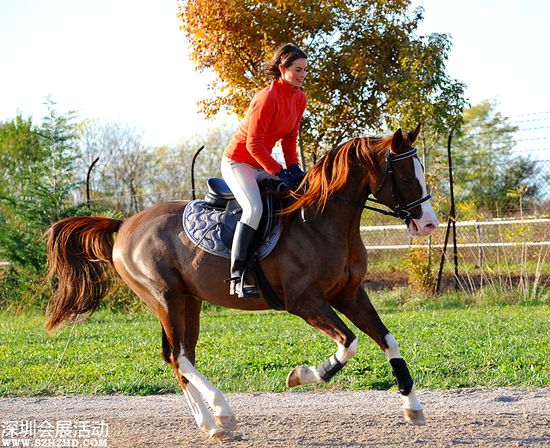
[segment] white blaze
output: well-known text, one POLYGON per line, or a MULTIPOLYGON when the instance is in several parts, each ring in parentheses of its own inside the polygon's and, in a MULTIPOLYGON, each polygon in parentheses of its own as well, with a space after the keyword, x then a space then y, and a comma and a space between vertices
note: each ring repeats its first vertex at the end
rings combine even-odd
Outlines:
MULTIPOLYGON (((438 227, 439 223, 429 199, 421 204, 422 214, 421 219, 413 219, 409 225, 409 233, 413 236, 424 236, 430 234, 438 227)), ((424 197, 428 194, 427 191, 425 178, 423 169, 419 159, 417 157, 413 157, 413 161, 415 169, 415 175, 422 188, 422 197, 424 197)))

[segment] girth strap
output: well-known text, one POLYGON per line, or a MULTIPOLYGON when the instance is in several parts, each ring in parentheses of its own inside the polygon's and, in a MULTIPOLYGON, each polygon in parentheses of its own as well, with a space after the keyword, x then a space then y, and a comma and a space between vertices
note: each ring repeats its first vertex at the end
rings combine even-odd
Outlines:
POLYGON ((271 286, 265 275, 261 266, 260 262, 255 258, 252 263, 251 270, 255 280, 256 285, 262 293, 263 297, 270 307, 276 310, 285 310, 285 306, 284 303, 278 296, 271 286))

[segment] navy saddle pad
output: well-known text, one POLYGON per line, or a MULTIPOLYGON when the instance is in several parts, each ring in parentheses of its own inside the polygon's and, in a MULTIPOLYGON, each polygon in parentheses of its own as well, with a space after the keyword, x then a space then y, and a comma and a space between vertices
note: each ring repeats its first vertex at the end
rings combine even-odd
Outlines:
MULTIPOLYGON (((223 257, 230 258, 230 249, 236 224, 239 220, 242 212, 228 187, 222 179, 214 178, 208 180, 208 191, 205 200, 193 200, 186 207, 183 214, 183 226, 187 236, 199 247, 211 254, 223 257)), ((274 249, 282 233, 282 226, 280 218, 273 217, 273 207, 268 202, 268 198, 264 198, 264 213, 258 232, 261 237, 256 249, 256 259, 263 259, 274 249)))

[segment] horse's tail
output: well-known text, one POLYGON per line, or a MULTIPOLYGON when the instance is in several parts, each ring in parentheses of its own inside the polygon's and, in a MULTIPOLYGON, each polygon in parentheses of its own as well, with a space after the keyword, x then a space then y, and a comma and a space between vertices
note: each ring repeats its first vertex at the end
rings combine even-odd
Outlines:
POLYGON ((112 253, 114 241, 114 234, 120 227, 123 221, 102 217, 70 217, 54 223, 47 232, 48 270, 47 281, 55 280, 56 291, 48 303, 46 329, 52 332, 68 318, 74 319, 84 313, 93 313, 112 287, 112 253))

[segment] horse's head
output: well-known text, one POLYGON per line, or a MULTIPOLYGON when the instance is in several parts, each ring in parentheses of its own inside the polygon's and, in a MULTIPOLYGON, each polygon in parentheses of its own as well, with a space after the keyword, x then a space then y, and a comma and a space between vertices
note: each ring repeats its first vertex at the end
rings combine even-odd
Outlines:
POLYGON ((438 226, 438 220, 434 212, 427 192, 423 166, 418 158, 416 149, 412 146, 417 137, 420 130, 420 124, 416 129, 410 132, 404 132, 400 129, 393 135, 391 142, 385 153, 381 153, 380 160, 381 169, 384 174, 380 183, 376 186, 371 186, 371 190, 378 201, 391 209, 406 221, 410 235, 417 236, 430 235, 438 226))

